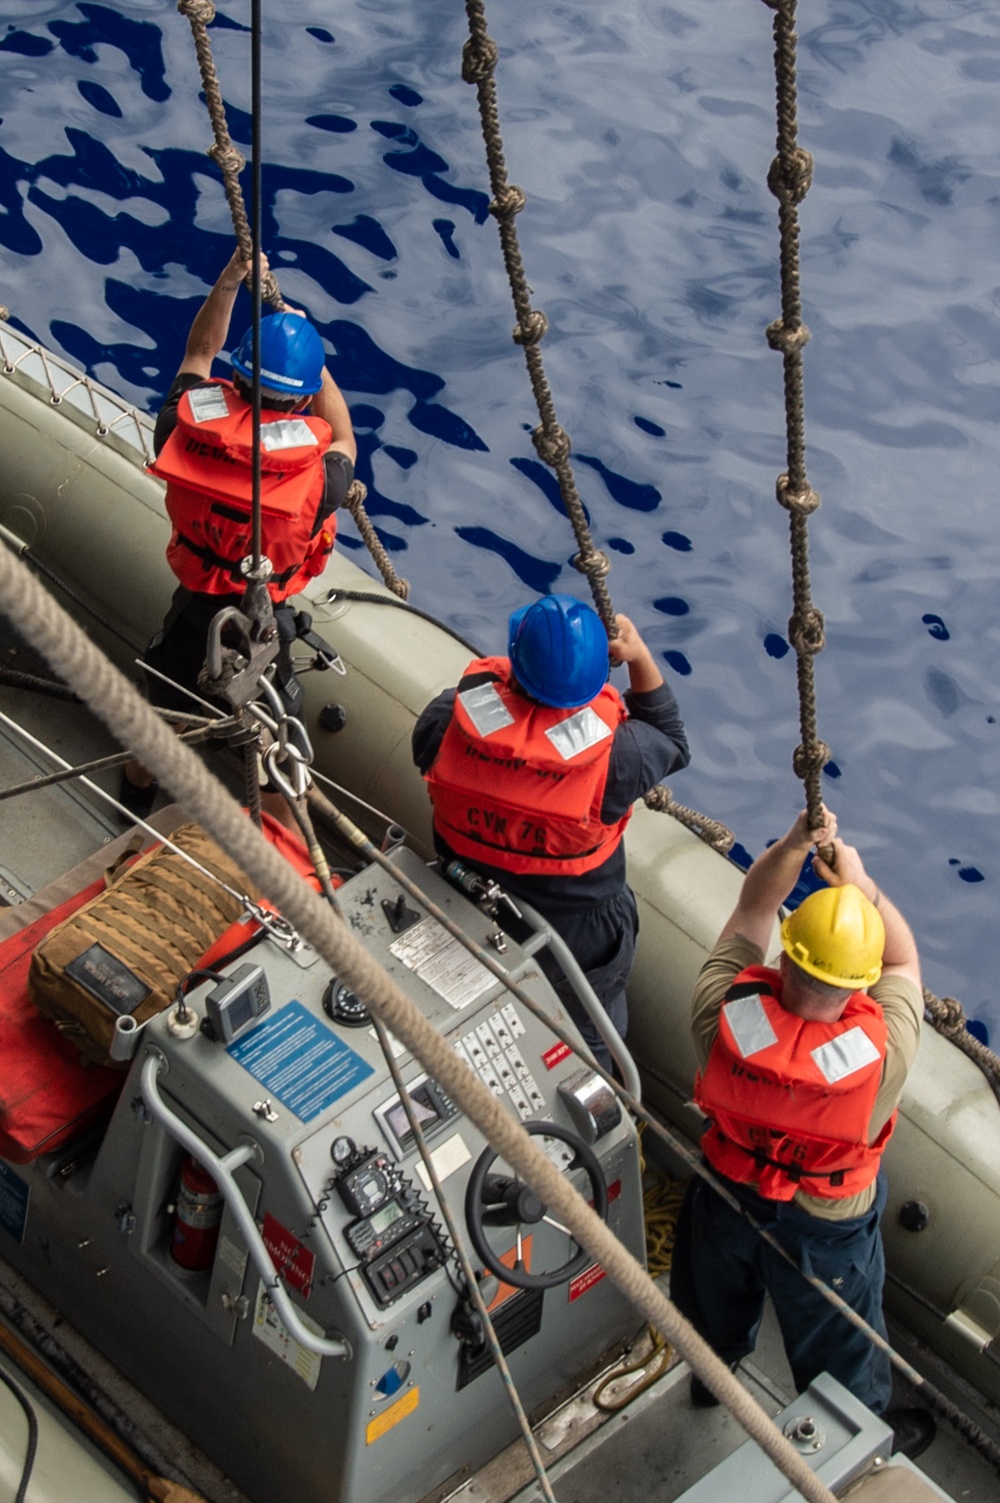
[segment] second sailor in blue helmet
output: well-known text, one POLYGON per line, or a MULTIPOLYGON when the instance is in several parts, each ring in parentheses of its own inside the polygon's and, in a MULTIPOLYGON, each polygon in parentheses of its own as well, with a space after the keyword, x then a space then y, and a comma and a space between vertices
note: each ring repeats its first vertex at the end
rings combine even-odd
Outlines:
MULTIPOLYGON (((627 881, 623 836, 634 802, 662 778, 688 764, 689 751, 676 699, 643 639, 627 616, 617 615, 618 635, 611 643, 596 612, 570 595, 548 595, 513 612, 508 623, 508 656, 477 659, 470 663, 457 687, 443 692, 420 714, 413 733, 413 756, 426 780, 433 807, 435 847, 443 863, 457 858, 537 909, 566 942, 620 1035, 627 1030, 626 984, 634 957, 639 915, 627 881), (631 685, 623 698, 608 681, 609 662, 627 664, 631 685)), ((543 950, 540 961, 591 1048, 606 1066, 611 1057, 554 960, 543 950)))
MULTIPOLYGON (((173 529, 166 556, 179 582, 162 629, 147 650, 147 662, 177 684, 197 694, 211 620, 225 605, 239 605, 246 584, 239 565, 251 552, 252 437, 252 330, 246 330, 232 357, 232 378, 213 376, 213 364, 227 345, 238 291, 249 279, 252 265, 236 250, 193 320, 181 365, 156 420, 152 470, 167 482, 166 502, 173 529)), ((274 568, 269 584, 281 643, 275 681, 291 714, 297 711, 303 693, 292 670, 290 646, 295 637, 294 613, 288 599, 323 570, 335 542, 335 516, 353 479, 356 445, 345 399, 326 366, 323 342, 317 330, 299 309, 262 317, 260 335, 262 417, 261 484, 264 507, 262 549, 274 568)), ((136 814, 148 812, 156 790, 148 772, 133 761, 124 770, 121 799, 136 814)), ((197 712, 197 701, 150 674, 149 697, 159 708, 197 712)))

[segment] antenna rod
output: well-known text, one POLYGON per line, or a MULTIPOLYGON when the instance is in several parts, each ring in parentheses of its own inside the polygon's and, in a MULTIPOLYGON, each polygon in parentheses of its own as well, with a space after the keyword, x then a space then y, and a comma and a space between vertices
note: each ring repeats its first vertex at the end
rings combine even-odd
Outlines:
POLYGON ((262 227, 261 186, 261 0, 251 0, 251 106, 252 128, 251 142, 252 216, 251 234, 252 250, 252 358, 253 366, 252 399, 252 573, 255 578, 259 575, 262 548, 260 431, 261 427, 261 276, 260 263, 262 227))

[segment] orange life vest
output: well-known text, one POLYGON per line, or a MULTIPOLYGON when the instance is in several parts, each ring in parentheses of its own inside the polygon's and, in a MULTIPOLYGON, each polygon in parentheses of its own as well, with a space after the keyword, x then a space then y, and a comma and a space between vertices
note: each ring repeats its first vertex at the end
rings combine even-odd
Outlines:
POLYGON ((615 729, 628 717, 618 690, 606 684, 590 704, 574 711, 539 704, 514 689, 508 658, 477 659, 469 665, 457 690, 453 714, 434 762, 425 775, 433 805, 435 828, 456 854, 514 873, 534 875, 583 874, 607 861, 620 842, 632 810, 612 825, 600 819, 615 729), (484 683, 462 688, 472 675, 489 675, 484 683))
POLYGON ((880 1007, 863 992, 852 993, 837 1023, 807 1021, 786 1010, 780 1003, 782 982, 778 971, 755 965, 742 971, 727 992, 707 1067, 695 1080, 695 1101, 711 1120, 701 1143, 711 1166, 738 1183, 754 1183, 766 1199, 790 1201, 798 1190, 825 1199, 845 1198, 865 1190, 875 1178, 882 1152, 896 1122, 895 1112, 872 1145, 868 1143, 869 1125, 885 1061, 887 1030, 880 1007))
MULTIPOLYGON (((178 404, 176 426, 150 470, 167 481, 166 506, 173 528, 166 557, 181 584, 192 591, 214 595, 242 593, 245 581, 239 566, 252 550, 252 410, 228 381, 216 380, 183 392, 178 404)), ((323 457, 331 444, 332 430, 322 418, 263 409, 261 416, 261 483, 262 551, 274 568, 268 589, 276 603, 301 589, 309 579, 322 572, 335 543, 336 517, 320 517, 326 484, 323 457)))

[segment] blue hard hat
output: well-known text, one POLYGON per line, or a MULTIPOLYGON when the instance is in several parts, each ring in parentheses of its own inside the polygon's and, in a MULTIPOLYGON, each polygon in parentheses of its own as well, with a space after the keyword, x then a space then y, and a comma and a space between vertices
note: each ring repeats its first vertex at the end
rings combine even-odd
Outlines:
MULTIPOLYGON (((304 316, 290 313, 280 313, 262 317, 260 328, 260 378, 262 387, 288 397, 304 397, 313 395, 320 390, 325 357, 322 341, 316 329, 304 316)), ((246 331, 232 359, 233 368, 249 383, 253 378, 252 328, 246 331)))
POLYGON ((509 620, 508 651, 515 677, 526 692, 541 703, 560 708, 575 708, 590 702, 607 681, 609 668, 608 639, 605 628, 594 610, 569 595, 553 594, 542 598, 514 612, 509 620))

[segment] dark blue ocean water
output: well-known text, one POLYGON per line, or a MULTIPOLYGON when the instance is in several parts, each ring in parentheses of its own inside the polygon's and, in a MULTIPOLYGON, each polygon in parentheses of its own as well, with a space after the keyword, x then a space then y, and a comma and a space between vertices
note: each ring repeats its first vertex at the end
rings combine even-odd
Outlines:
MULTIPOLYGON (((825 498, 810 527, 814 599, 826 615, 828 646, 816 663, 821 733, 835 751, 825 796, 918 933, 929 985, 1000 1028, 987 959, 996 922, 998 777, 997 475, 1000 471, 999 32, 989 0, 804 0, 800 7, 800 138, 816 157, 816 182, 802 209, 809 479, 825 498)), ((775 204, 764 184, 775 141, 770 12, 759 0, 573 0, 549 7, 494 4, 490 28, 503 49, 498 84, 510 175, 529 195, 519 226, 530 283, 552 326, 543 354, 597 542, 613 556, 612 594, 664 659, 686 713, 695 760, 673 784, 678 797, 727 821, 751 854, 787 827, 801 803, 789 759, 798 740, 786 520, 772 496, 784 459, 781 364, 762 334, 779 309, 775 204)), ((474 92, 459 79, 465 15, 457 0, 265 1, 264 241, 287 298, 306 307, 329 343, 332 369, 351 401, 372 515, 420 604, 495 651, 509 610, 541 590, 586 588, 569 565, 574 540, 528 437, 535 416, 493 223, 474 92)), ((168 0, 126 0, 114 6, 10 0, 0 21, 0 292, 17 323, 151 411, 179 365, 187 325, 232 245, 187 23, 168 0)), ((234 139, 249 144, 249 5, 223 0, 212 35, 234 139)))

